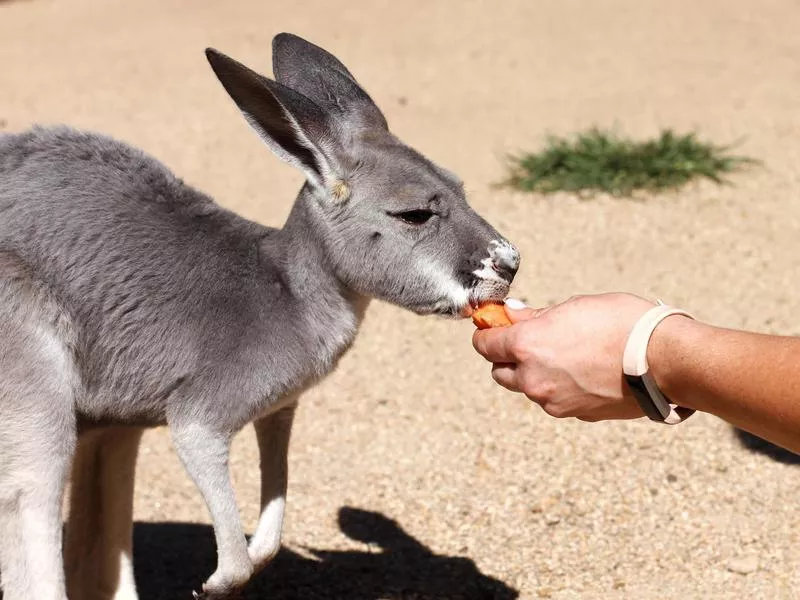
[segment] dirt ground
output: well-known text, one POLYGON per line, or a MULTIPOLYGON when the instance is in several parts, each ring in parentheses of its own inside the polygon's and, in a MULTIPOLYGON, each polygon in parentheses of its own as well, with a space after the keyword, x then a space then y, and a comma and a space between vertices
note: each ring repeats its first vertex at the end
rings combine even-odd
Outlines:
MULTIPOLYGON (((6 131, 56 121, 101 131, 141 146, 223 204, 267 225, 283 223, 302 177, 272 156, 246 126, 207 66, 202 50, 210 45, 270 74, 270 41, 280 31, 292 31, 335 52, 381 105, 395 133, 466 180, 472 205, 519 246, 524 260, 513 293, 537 306, 589 291, 626 290, 666 299, 715 324, 800 335, 800 9, 794 0, 746 1, 564 0, 323 2, 119 0, 25 0, 0 3, 0 124, 6 131), (766 166, 735 178, 733 187, 705 185, 643 201, 530 196, 491 188, 503 176, 503 154, 537 145, 545 134, 615 124, 636 137, 657 133, 660 128, 695 129, 719 143, 742 141, 741 151, 764 161, 766 166)), ((674 429, 643 422, 593 424, 556 420, 493 384, 488 366, 471 350, 471 324, 418 317, 375 302, 354 347, 335 374, 303 398, 295 430, 284 551, 250 588, 248 597, 279 599, 436 599, 800 598, 800 468, 747 449, 732 428, 703 414, 674 429)), ((213 569, 214 547, 207 512, 170 446, 166 430, 146 434, 139 463, 136 498, 136 569, 143 600, 186 598, 213 569)), ((249 428, 236 439, 232 462, 242 515, 252 532, 258 507, 257 451, 249 428)))

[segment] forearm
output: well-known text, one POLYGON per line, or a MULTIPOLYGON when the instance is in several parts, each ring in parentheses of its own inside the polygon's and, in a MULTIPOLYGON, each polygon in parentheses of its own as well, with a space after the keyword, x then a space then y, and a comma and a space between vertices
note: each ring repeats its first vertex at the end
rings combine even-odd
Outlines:
POLYGON ((648 362, 658 385, 671 400, 677 404, 716 415, 734 425, 796 452, 800 452, 800 338, 773 336, 717 328, 680 317, 670 317, 660 324, 653 335, 648 352, 648 362))

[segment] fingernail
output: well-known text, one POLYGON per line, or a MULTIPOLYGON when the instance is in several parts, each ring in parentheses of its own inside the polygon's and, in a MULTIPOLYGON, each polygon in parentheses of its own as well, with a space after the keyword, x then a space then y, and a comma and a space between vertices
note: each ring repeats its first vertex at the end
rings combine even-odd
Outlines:
POLYGON ((528 308, 526 304, 519 300, 511 298, 507 298, 504 302, 507 307, 512 310, 523 310, 528 308))

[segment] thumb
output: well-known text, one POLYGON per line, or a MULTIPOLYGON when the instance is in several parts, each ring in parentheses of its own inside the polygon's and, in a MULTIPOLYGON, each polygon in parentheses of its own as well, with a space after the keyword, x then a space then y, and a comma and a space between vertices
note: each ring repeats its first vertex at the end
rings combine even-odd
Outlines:
POLYGON ((523 302, 519 300, 511 298, 509 298, 504 301, 506 312, 512 322, 515 323, 531 319, 537 317, 547 309, 536 309, 529 307, 523 302))

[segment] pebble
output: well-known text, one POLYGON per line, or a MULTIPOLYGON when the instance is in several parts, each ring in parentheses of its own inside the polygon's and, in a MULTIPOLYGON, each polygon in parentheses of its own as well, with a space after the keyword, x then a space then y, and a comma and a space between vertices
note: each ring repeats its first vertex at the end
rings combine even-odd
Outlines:
POLYGON ((727 569, 732 572, 745 575, 755 572, 758 568, 759 564, 758 557, 754 555, 747 555, 730 559, 727 564, 727 569))
POLYGON ((552 526, 558 524, 561 520, 560 516, 556 515, 546 515, 545 518, 545 522, 548 526, 552 526))

